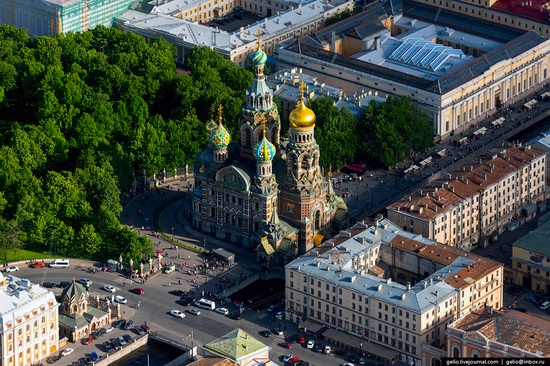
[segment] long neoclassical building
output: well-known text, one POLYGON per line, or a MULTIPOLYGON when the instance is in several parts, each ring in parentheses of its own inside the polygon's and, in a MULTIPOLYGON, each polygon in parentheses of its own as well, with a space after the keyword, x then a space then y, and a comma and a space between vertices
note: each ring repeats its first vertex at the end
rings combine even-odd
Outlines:
POLYGON ((261 49, 258 42, 258 50, 250 57, 255 66, 255 77, 253 85, 248 89, 239 124, 240 137, 235 143, 231 143, 231 136, 224 126, 221 110, 218 123, 211 122, 208 126, 210 137, 208 148, 197 155, 195 163, 195 177, 196 187, 193 193, 192 210, 193 226, 218 238, 251 248, 259 244, 258 255, 266 259, 273 258, 278 262, 284 262, 294 257, 298 252, 304 253, 331 233, 332 223, 341 228, 347 217, 346 205, 340 197, 335 194, 330 183, 319 166, 320 150, 314 136, 315 113, 306 106, 304 97, 305 87, 302 83, 300 102, 289 116, 289 140, 284 148, 280 143, 280 120, 277 108, 273 101, 273 91, 266 85, 263 71, 267 56, 261 49))

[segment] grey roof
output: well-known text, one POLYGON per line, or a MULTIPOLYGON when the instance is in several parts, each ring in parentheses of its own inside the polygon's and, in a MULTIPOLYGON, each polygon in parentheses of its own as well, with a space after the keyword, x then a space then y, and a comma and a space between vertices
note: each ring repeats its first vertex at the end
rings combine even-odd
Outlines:
POLYGON ((541 223, 539 222, 539 227, 516 241, 513 246, 525 249, 533 252, 539 254, 546 256, 550 256, 550 245, 548 245, 548 241, 550 237, 550 222, 541 223))
POLYGON ((353 237, 323 253, 316 250, 311 251, 307 254, 298 258, 290 263, 286 267, 309 275, 322 280, 384 302, 421 314, 435 305, 452 297, 457 290, 445 282, 444 279, 453 275, 462 268, 462 263, 466 263, 470 259, 462 257, 457 258, 453 264, 434 273, 425 280, 426 287, 419 283, 407 290, 406 286, 367 274, 363 274, 359 271, 352 268, 352 260, 354 256, 376 245, 386 245, 398 235, 406 237, 428 245, 436 243, 419 235, 403 231, 389 220, 384 219, 383 224, 386 229, 370 227, 353 237))

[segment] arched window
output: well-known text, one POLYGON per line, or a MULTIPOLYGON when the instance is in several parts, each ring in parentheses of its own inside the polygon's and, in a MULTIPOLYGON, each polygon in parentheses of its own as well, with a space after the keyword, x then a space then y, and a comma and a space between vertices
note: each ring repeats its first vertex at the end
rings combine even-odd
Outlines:
POLYGON ((441 362, 440 359, 434 358, 432 358, 431 361, 431 366, 441 366, 441 362))
POLYGON ((454 348, 453 346, 453 357, 456 358, 460 358, 460 351, 459 347, 455 346, 454 348))
POLYGON ((315 230, 317 233, 320 229, 321 224, 320 219, 320 210, 317 210, 315 214, 315 230))

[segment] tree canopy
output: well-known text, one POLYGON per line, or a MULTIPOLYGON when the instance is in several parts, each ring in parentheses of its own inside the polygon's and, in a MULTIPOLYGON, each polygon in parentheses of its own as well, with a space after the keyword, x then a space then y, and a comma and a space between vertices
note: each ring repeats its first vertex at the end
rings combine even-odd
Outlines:
POLYGON ((433 124, 425 113, 418 108, 408 97, 389 97, 385 103, 379 105, 373 102, 365 109, 365 114, 358 124, 358 157, 365 161, 372 161, 387 167, 391 167, 406 158, 414 151, 421 151, 433 145, 433 124))
POLYGON ((117 219, 122 211, 123 193, 130 189, 135 177, 183 166, 192 162, 196 153, 206 146, 207 136, 205 125, 211 105, 221 103, 225 106, 224 118, 228 127, 236 127, 238 111, 244 100, 245 90, 252 81, 252 74, 227 61, 210 49, 199 47, 189 54, 186 61, 193 75, 177 75, 174 60, 174 48, 161 38, 146 41, 140 36, 101 26, 84 33, 72 33, 49 37, 30 38, 24 30, 2 25, 0 29, 0 191, 0 248, 5 256, 8 251, 26 243, 56 244, 58 254, 101 259, 119 256, 121 248, 126 248, 124 255, 138 261, 152 255, 153 249, 151 242, 121 227, 117 219))

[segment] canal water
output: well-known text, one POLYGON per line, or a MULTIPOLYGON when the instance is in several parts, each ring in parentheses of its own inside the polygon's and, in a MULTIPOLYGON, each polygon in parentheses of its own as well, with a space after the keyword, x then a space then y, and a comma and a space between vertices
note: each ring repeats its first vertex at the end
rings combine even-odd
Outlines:
POLYGON ((179 349, 151 339, 147 344, 128 355, 115 362, 111 363, 112 366, 148 366, 148 356, 149 358, 149 366, 162 366, 172 361, 184 353, 179 349))

